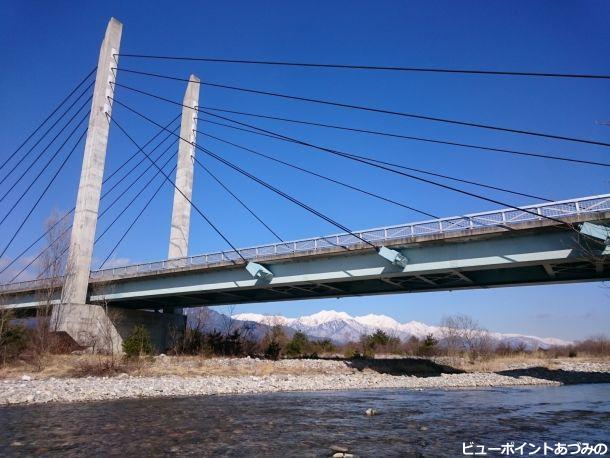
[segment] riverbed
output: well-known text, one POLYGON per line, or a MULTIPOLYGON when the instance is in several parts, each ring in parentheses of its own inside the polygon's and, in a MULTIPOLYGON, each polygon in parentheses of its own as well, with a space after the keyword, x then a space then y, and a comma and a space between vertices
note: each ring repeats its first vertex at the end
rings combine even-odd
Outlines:
POLYGON ((356 456, 462 456, 463 444, 472 442, 487 447, 498 447, 509 441, 539 445, 558 442, 569 443, 583 442, 608 444, 610 440, 610 384, 464 389, 433 389, 429 390, 399 389, 317 392, 271 393, 252 395, 132 399, 79 403, 58 403, 0 407, 0 456, 52 455, 57 456, 213 456, 332 456, 331 446, 343 447, 356 456), (366 409, 375 409, 378 415, 366 415, 366 409))
MULTIPOLYGON (((424 389, 471 388, 599 383, 610 383, 610 362, 558 362, 550 368, 530 363, 506 365, 500 370, 481 372, 465 372, 425 359, 412 358, 361 360, 293 360, 271 361, 252 359, 189 359, 164 357, 156 359, 130 373, 122 373, 111 376, 51 376, 44 372, 23 373, 13 372, 12 376, 0 381, 0 404, 33 404, 55 402, 82 402, 102 400, 160 397, 178 397, 233 394, 250 394, 276 392, 376 389, 424 389)), ((69 360, 71 367, 78 367, 78 362, 69 360)))

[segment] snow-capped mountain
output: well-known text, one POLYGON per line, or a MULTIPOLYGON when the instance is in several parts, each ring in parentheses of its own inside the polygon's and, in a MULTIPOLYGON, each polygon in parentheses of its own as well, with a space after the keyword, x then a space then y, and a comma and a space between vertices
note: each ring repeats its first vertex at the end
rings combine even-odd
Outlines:
MULTIPOLYGON (((273 322, 269 325, 265 324, 263 320, 253 319, 238 319, 234 316, 232 317, 218 312, 210 308, 204 307, 199 308, 193 308, 187 309, 187 323, 189 327, 198 329, 203 332, 207 333, 217 331, 223 334, 227 334, 235 330, 239 330, 243 336, 258 340, 262 339, 269 331, 271 325, 282 324, 273 322)), ((295 332, 292 328, 285 326, 286 335, 290 336, 295 332)))
MULTIPOLYGON (((364 334, 370 334, 380 329, 395 337, 405 340, 413 336, 421 339, 430 334, 437 338, 443 337, 441 327, 428 325, 415 321, 401 323, 390 317, 383 315, 371 314, 353 317, 345 312, 331 311, 318 312, 312 315, 295 318, 289 318, 282 316, 273 316, 251 313, 247 313, 232 315, 235 320, 246 322, 252 322, 267 326, 279 325, 303 332, 313 338, 328 338, 337 342, 356 341, 364 334)), ((490 333, 491 338, 498 343, 504 343, 513 346, 523 345, 528 349, 544 348, 567 345, 571 343, 560 339, 552 338, 545 338, 516 334, 490 333)))

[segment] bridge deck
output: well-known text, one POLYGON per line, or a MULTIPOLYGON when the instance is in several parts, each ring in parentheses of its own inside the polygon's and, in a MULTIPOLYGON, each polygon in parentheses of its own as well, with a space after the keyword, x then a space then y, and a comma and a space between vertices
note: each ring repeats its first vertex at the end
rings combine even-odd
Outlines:
MULTIPOLYGON (((239 251, 248 259, 267 263, 277 269, 278 276, 267 286, 248 279, 236 252, 219 252, 178 259, 140 264, 91 272, 90 288, 112 284, 114 292, 105 296, 126 306, 144 307, 159 302, 193 305, 211 302, 215 304, 264 300, 274 300, 285 286, 294 292, 295 288, 301 288, 303 297, 378 293, 402 290, 430 290, 497 286, 547 281, 582 281, 600 279, 607 277, 607 255, 601 264, 592 263, 576 255, 577 247, 573 240, 575 234, 564 226, 559 236, 558 223, 543 217, 548 216, 572 223, 610 219, 610 194, 523 207, 523 210, 507 209, 362 231, 356 234, 376 244, 406 249, 411 264, 402 271, 385 267, 379 270, 379 259, 366 244, 349 234, 342 234, 248 248, 239 251), (564 275, 553 270, 552 263, 562 263, 565 267, 572 263, 579 272, 564 275), (489 273, 492 266, 511 267, 511 274, 489 273), (220 273, 225 277, 213 287, 206 284, 220 273), (227 292, 235 289, 251 291, 247 297, 227 292), (354 262, 367 264, 366 268, 350 271, 354 262), (304 283, 316 286, 310 295, 305 294, 304 283), (188 282, 177 289, 166 287, 177 282, 188 282), (490 261, 480 265, 473 261, 484 256, 490 261), (321 269, 316 278, 310 274, 314 266, 321 269), (515 261, 507 264, 501 258, 502 253, 515 261), (282 272, 290 270, 290 280, 282 279, 282 272), (454 248, 446 250, 447 242, 454 240, 454 248), (365 281, 367 285, 357 288, 356 281, 365 281), (337 259, 332 267, 327 261, 328 257, 337 259), (491 237, 496 241, 491 244, 482 242, 491 237), (337 285, 350 281, 351 287, 337 285), (200 291, 196 294, 184 294, 188 291, 200 291), (470 257, 470 264, 461 261, 470 257), (181 291, 180 296, 172 296, 177 291, 181 291), (225 292, 211 292, 214 288, 225 292), (223 295, 210 299, 216 293, 223 295), (588 267, 583 269, 583 261, 588 267), (341 272, 348 274, 346 279, 341 272)), ((18 296, 49 285, 49 279, 1 285, 0 292, 18 296)), ((300 298, 284 292, 284 298, 300 298)))

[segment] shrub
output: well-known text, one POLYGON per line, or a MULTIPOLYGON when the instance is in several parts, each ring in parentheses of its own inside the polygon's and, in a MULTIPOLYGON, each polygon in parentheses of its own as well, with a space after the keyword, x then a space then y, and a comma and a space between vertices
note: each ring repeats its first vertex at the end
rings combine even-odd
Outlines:
POLYGON ((9 361, 14 359, 21 354, 28 344, 28 335, 26 330, 23 326, 7 325, 2 331, 0 335, 0 364, 4 364, 9 361))
POLYGON ((421 344, 419 339, 415 336, 411 336, 409 339, 402 344, 402 352, 408 355, 415 355, 417 354, 421 344))
POLYGON ((429 356, 433 355, 436 351, 436 347, 438 343, 438 341, 432 334, 428 334, 422 342, 419 348, 418 353, 422 356, 429 356))
POLYGON ((172 353, 178 355, 182 354, 191 355, 195 355, 203 353, 205 342, 205 335, 198 329, 192 329, 187 327, 183 334, 179 335, 175 340, 172 350, 172 353))
POLYGON ((274 340, 270 342, 265 351, 265 358, 275 360, 279 359, 280 354, 282 349, 280 343, 274 340))
POLYGON ((347 343, 343 345, 343 354, 345 358, 349 359, 353 358, 355 354, 360 354, 359 350, 358 349, 358 344, 354 342, 347 342, 347 343))
POLYGON ((124 340, 122 345, 124 353, 128 358, 135 357, 139 357, 145 355, 149 355, 153 353, 152 345, 149 334, 145 327, 140 325, 134 326, 132 334, 124 340))
POLYGON ((320 353, 325 354, 332 353, 336 351, 335 345, 333 343, 330 338, 325 338, 318 341, 313 342, 313 345, 316 353, 320 353))
POLYGON ((376 348, 380 346, 387 346, 390 341, 390 336, 382 330, 378 329, 373 334, 368 337, 370 347, 376 348))
POLYGON ((234 356, 238 356, 242 355, 243 347, 242 342, 242 338, 241 333, 239 329, 235 329, 235 330, 226 336, 224 340, 224 346, 223 351, 224 355, 234 356))
POLYGON ((287 356, 292 357, 297 357, 303 355, 308 349, 310 343, 308 338, 302 331, 296 331, 293 337, 288 343, 286 347, 286 352, 287 356))
POLYGON ((112 376, 125 373, 128 367, 125 363, 122 363, 113 359, 106 359, 100 358, 96 360, 89 360, 77 361, 71 371, 71 375, 75 377, 86 377, 91 376, 95 377, 108 376, 112 376))

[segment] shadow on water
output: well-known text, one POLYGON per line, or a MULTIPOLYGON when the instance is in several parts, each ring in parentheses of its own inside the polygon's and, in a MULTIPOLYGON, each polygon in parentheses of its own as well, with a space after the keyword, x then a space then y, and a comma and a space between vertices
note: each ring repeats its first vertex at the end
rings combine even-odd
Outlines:
POLYGON ((410 375, 421 377, 435 377, 444 374, 451 374, 462 373, 463 371, 449 366, 436 363, 427 359, 411 358, 391 358, 381 359, 354 358, 356 359, 345 360, 345 364, 349 367, 361 371, 368 369, 379 373, 399 376, 410 375))
POLYGON ((555 370, 544 367, 530 367, 532 368, 517 369, 501 371, 496 372, 497 374, 516 378, 524 376, 528 376, 540 379, 559 382, 565 384, 598 383, 610 383, 610 373, 593 372, 569 371, 558 369, 555 370))

